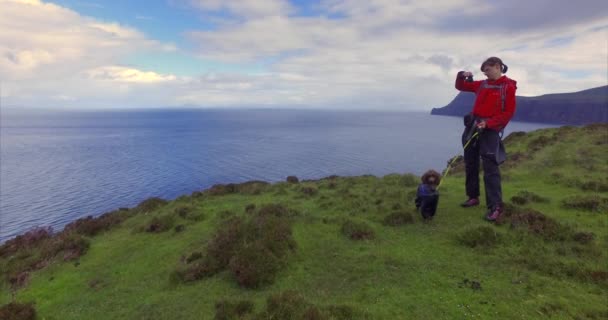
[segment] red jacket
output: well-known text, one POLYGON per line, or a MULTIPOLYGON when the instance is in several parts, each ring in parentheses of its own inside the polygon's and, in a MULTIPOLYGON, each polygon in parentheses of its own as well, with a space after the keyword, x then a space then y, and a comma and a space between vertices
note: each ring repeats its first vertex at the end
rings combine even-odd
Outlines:
POLYGON ((476 98, 472 113, 477 117, 486 119, 486 127, 498 131, 502 130, 508 123, 515 113, 516 103, 515 93, 517 88, 516 81, 509 78, 504 75, 495 81, 490 80, 467 82, 462 74, 462 71, 457 74, 455 85, 456 89, 462 91, 475 92, 476 98), (501 97, 504 95, 504 107, 501 97))

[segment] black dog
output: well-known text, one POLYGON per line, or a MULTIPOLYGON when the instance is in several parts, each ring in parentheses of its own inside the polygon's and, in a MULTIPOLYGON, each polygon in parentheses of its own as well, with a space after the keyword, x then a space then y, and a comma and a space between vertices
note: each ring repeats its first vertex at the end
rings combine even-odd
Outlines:
POLYGON ((422 183, 418 187, 415 202, 417 208, 421 214, 424 220, 429 220, 433 218, 436 212, 437 207, 439 198, 439 192, 437 191, 437 187, 439 184, 441 179, 441 175, 437 171, 433 170, 429 170, 423 174, 421 178, 422 183))

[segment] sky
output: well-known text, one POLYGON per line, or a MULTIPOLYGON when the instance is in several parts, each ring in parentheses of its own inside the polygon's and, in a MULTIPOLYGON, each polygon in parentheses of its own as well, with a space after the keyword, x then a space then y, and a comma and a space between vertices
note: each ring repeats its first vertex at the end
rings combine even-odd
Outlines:
POLYGON ((193 108, 277 108, 420 111, 446 105, 455 97, 454 78, 459 70, 473 71, 476 80, 485 78, 479 69, 481 62, 491 56, 498 56, 510 67, 507 76, 517 81, 519 96, 536 96, 550 93, 573 92, 608 84, 608 1, 596 0, 321 0, 314 1, 294 0, 54 0, 0 0, 0 107, 70 109, 193 108))

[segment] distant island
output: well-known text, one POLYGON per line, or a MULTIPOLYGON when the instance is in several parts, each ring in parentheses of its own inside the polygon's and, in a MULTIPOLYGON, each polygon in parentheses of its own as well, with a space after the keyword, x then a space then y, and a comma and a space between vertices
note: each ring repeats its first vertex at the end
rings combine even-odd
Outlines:
MULTIPOLYGON (((513 120, 525 122, 548 123, 561 124, 578 125, 602 122, 604 123, 608 122, 608 86, 603 86, 572 93, 565 93, 549 94, 533 97, 529 97, 517 96, 517 108, 513 120)), ((463 116, 471 111, 475 97, 474 93, 465 92, 461 92, 447 105, 440 108, 433 108, 430 114, 435 115, 463 116)))

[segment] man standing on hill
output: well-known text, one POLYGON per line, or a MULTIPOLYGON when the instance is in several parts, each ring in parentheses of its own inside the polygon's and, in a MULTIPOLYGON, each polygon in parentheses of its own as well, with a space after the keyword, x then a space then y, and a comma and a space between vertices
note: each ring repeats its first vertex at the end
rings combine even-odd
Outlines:
POLYGON ((482 81, 473 81, 472 73, 467 71, 458 72, 455 83, 456 89, 476 93, 476 98, 472 112, 465 116, 465 129, 462 139, 465 147, 464 154, 466 173, 466 192, 468 199, 461 205, 466 208, 479 205, 479 164, 481 156, 484 173, 484 183, 486 198, 486 203, 488 210, 485 217, 489 221, 495 221, 503 214, 503 208, 500 171, 499 166, 505 159, 505 153, 500 134, 512 117, 515 111, 516 103, 515 93, 517 88, 515 81, 502 74, 507 72, 508 67, 498 57, 490 57, 481 64, 481 71, 486 75, 487 79, 482 81))

